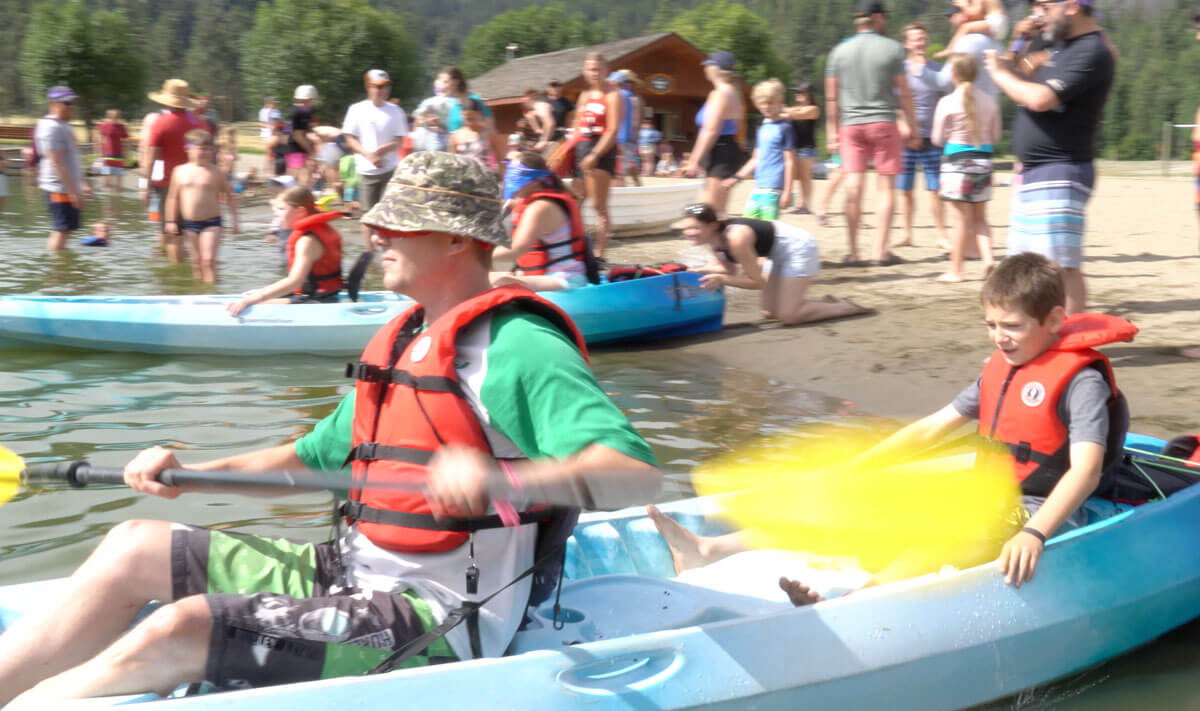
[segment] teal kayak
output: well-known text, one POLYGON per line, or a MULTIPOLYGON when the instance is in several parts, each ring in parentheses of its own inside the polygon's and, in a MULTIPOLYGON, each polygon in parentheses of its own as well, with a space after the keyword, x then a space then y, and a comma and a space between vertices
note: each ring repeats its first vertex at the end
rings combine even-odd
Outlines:
MULTIPOLYGON (((152 696, 89 700, 83 704, 145 703, 147 709, 219 709, 257 711, 266 708, 393 708, 401 698, 413 707, 433 705, 474 711, 563 709, 640 711, 648 709, 885 709, 889 711, 952 709, 982 704, 1077 672, 1130 650, 1200 615, 1200 486, 1191 486, 1162 500, 1135 507, 1100 499, 1088 501, 1089 525, 1054 538, 1048 544, 1034 581, 1020 588, 1005 585, 994 564, 935 573, 798 608, 785 604, 774 587, 780 573, 801 574, 832 595, 861 584, 864 574, 846 563, 800 566, 797 554, 748 553, 750 566, 731 558, 711 566, 709 580, 674 576, 669 552, 642 508, 583 516, 568 546, 567 580, 561 592, 560 630, 553 625, 553 600, 532 613, 533 622, 517 635, 508 656, 356 677, 162 700, 152 696)), ((660 507, 692 529, 710 533, 719 530, 719 501, 692 498, 660 507)), ((0 624, 7 625, 26 608, 44 600, 57 581, 0 588, 0 624)), ((1157 452, 1162 441, 1131 435, 1129 448, 1157 452)))
MULTIPOLYGON (((0 296, 0 348, 41 347, 179 354, 254 355, 298 353, 350 356, 359 354, 371 336, 385 323, 412 304, 408 299, 389 292, 360 293, 358 301, 308 305, 256 304, 236 317, 227 314, 226 305, 239 296, 0 296)), ((646 341, 720 330, 724 312, 724 293, 699 288, 700 275, 683 272, 540 294, 561 307, 573 318, 590 345, 646 341)))

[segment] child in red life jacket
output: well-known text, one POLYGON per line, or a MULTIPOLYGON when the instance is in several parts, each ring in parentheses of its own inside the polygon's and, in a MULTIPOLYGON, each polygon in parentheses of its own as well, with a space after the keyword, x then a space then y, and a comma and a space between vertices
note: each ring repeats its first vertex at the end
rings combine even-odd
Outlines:
POLYGON ((330 303, 338 301, 343 284, 341 269, 342 237, 329 223, 344 215, 339 212, 319 212, 310 191, 302 186, 296 185, 286 189, 271 201, 271 207, 281 228, 291 231, 286 243, 288 275, 267 286, 245 292, 240 300, 230 303, 226 310, 235 317, 252 304, 263 303, 287 304, 330 303))
POLYGON ((1066 315, 1062 271, 1040 255, 1026 253, 1005 259, 986 280, 981 297, 988 334, 998 350, 989 358, 978 381, 961 392, 949 406, 905 428, 871 450, 867 456, 886 458, 893 452, 920 450, 972 420, 979 420, 979 433, 996 445, 978 456, 1000 456, 1010 461, 1021 484, 1027 520, 1022 529, 1003 545, 999 565, 1007 583, 1018 585, 1031 581, 1047 537, 1088 524, 1081 504, 1108 481, 1120 463, 1129 417, 1125 400, 1117 388, 1109 360, 1090 346, 1131 339, 1138 329, 1123 319, 1097 314, 1066 315))
POLYGON ((508 165, 504 180, 504 198, 511 209, 513 227, 511 247, 495 247, 493 258, 511 257, 517 262, 513 274, 497 272, 491 275, 492 286, 521 285, 535 291, 547 291, 582 287, 588 283, 588 265, 591 255, 577 201, 574 196, 548 168, 544 158, 534 151, 524 151, 508 165))

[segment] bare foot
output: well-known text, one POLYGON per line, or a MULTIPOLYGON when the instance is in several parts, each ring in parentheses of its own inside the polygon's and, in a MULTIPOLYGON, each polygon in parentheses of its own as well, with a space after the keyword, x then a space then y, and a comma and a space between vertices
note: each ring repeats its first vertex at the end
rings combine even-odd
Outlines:
POLYGON ((845 315, 859 315, 873 313, 873 310, 859 305, 848 299, 834 299, 835 302, 844 303, 852 311, 845 315))
POLYGON ((704 566, 710 562, 705 555, 702 537, 690 531, 652 505, 647 505, 647 511, 648 515, 668 545, 672 556, 676 573, 680 573, 687 570, 704 566))
POLYGON ((792 604, 799 607, 816 603, 826 600, 823 596, 813 591, 807 586, 797 581, 792 580, 782 576, 779 580, 779 586, 787 595, 792 604))
POLYGON ((1184 348, 1179 351, 1182 356, 1189 358, 1196 359, 1200 359, 1200 347, 1192 347, 1188 348, 1184 348))
POLYGON ((938 238, 937 244, 939 248, 946 252, 950 252, 952 248, 951 243, 947 239, 943 238, 938 238))
POLYGON ((911 235, 905 235, 903 238, 896 242, 892 245, 898 247, 907 246, 913 246, 913 243, 911 235))
POLYGON ((933 279, 935 282, 944 283, 960 283, 964 281, 964 277, 950 273, 945 273, 933 279))

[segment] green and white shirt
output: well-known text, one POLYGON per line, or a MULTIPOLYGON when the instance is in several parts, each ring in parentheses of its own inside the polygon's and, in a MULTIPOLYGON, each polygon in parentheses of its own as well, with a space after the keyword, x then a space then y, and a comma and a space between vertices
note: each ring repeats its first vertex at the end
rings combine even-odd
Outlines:
MULTIPOLYGON (((455 367, 468 400, 481 421, 511 440, 529 458, 566 458, 593 444, 601 444, 645 463, 656 464, 652 450, 602 390, 575 345, 547 320, 512 306, 482 317, 458 335, 455 367)), ((532 564, 537 525, 518 526, 475 533, 475 563, 480 570, 479 595, 465 595, 466 546, 446 553, 408 556, 382 550, 352 527, 342 540, 350 586, 394 592, 412 588, 430 603, 438 620, 466 599, 480 599, 498 589, 532 564)), ((351 450, 355 395, 352 390, 331 414, 295 443, 296 454, 312 470, 335 470, 341 468, 351 450)), ((480 633, 485 656, 503 655, 523 616, 531 582, 527 578, 499 595, 480 611, 480 633)), ((470 648, 465 627, 459 626, 446 637, 459 658, 470 658, 470 648)))

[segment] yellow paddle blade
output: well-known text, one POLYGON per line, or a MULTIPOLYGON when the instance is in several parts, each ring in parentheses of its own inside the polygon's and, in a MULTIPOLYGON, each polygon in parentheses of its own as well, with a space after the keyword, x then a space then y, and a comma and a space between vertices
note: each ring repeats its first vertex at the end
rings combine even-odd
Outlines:
POLYGON ((9 449, 0 446, 0 505, 8 502, 15 496, 21 486, 21 475, 24 469, 24 460, 9 449))
MULTIPOLYGON (((862 568, 875 572, 907 559, 911 574, 936 570, 946 563, 962 567, 994 559, 1004 541, 1013 533, 1020 492, 1010 467, 977 468, 969 455, 890 465, 858 458, 881 438, 869 432, 824 428, 801 440, 770 440, 709 463, 695 471, 694 486, 701 495, 726 495, 721 504, 729 519, 744 530, 752 547, 804 551, 820 555, 857 557, 862 568)), ((916 453, 903 453, 892 461, 915 459, 916 453)))

